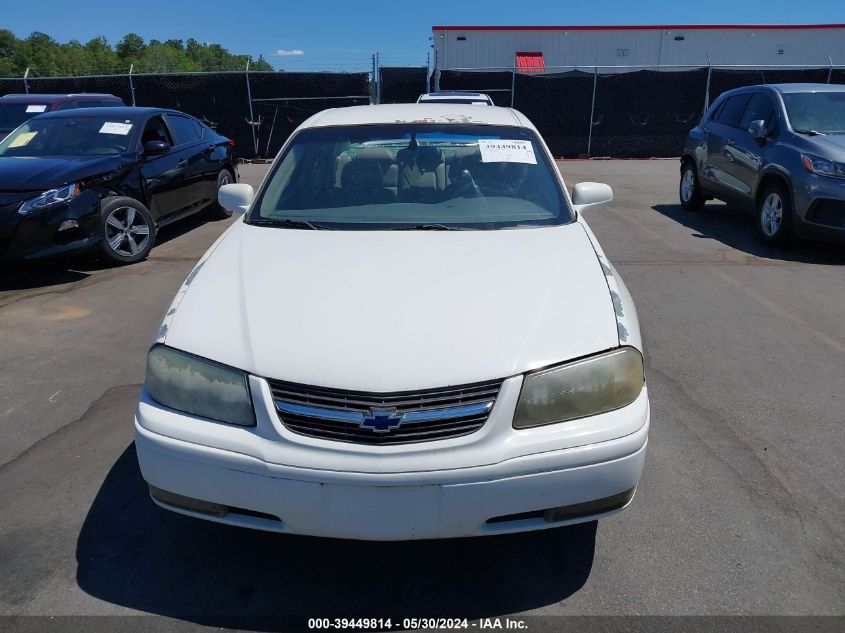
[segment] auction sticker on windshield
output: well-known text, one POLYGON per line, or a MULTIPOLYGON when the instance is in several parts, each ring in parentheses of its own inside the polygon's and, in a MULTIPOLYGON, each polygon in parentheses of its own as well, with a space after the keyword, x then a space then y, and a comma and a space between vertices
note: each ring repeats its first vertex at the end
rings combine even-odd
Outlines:
POLYGON ((491 140, 479 139, 478 143, 483 163, 504 162, 518 163, 537 164, 532 143, 526 140, 491 140))
POLYGON ((31 132, 21 132, 9 143, 8 148, 22 147, 26 145, 38 134, 35 130, 31 132))
POLYGON ((42 113, 46 111, 47 105, 28 105, 26 108, 26 113, 42 113))
POLYGON ((127 135, 130 131, 133 124, 117 122, 105 122, 100 129, 98 133, 105 134, 127 135))

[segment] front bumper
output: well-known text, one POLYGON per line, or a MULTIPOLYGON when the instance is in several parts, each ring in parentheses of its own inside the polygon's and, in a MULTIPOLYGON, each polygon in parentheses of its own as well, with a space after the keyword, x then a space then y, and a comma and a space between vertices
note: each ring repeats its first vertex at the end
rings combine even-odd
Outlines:
POLYGON ((85 191, 68 203, 23 215, 18 214, 15 210, 5 215, 0 222, 0 260, 23 260, 44 258, 92 250, 102 241, 98 210, 99 197, 94 191, 85 191), (67 219, 75 222, 75 227, 59 230, 67 219))
POLYGON ((157 405, 143 392, 136 416, 136 449, 142 474, 153 490, 153 500, 167 509, 224 523, 286 533, 365 540, 403 540, 474 536, 540 529, 595 519, 627 506, 642 473, 649 425, 649 407, 645 389, 638 400, 624 409, 581 421, 516 432, 509 426, 522 378, 507 380, 485 429, 464 438, 393 447, 361 447, 290 435, 267 406, 264 380, 250 378, 259 426, 249 429, 200 420, 157 405), (610 499, 610 503, 600 507, 580 505, 610 499), (584 433, 592 423, 597 434, 584 433))
POLYGON ((845 244, 845 180, 823 176, 809 174, 794 185, 795 213, 797 220, 795 229, 798 236, 845 244))

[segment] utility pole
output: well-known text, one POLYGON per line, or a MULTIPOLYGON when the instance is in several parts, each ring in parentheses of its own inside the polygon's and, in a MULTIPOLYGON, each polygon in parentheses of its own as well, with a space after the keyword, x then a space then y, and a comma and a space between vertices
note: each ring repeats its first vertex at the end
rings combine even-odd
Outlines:
POLYGON ((255 156, 257 157, 258 152, 258 148, 253 111, 253 105, 251 95, 251 88, 249 80, 249 71, 250 61, 248 58, 245 72, 248 101, 250 120, 250 127, 252 135, 255 156))
POLYGON ((27 67, 23 76, 24 85, 26 94, 29 94, 29 89, 27 79, 30 71, 30 67, 27 67))
POLYGON ((710 58, 709 53, 707 53, 708 66, 708 70, 706 84, 705 92, 704 107, 702 115, 706 112, 709 106, 709 93, 711 80, 712 70, 712 66, 710 58))
POLYGON ((596 55, 595 64, 591 106, 590 119, 590 125, 588 134, 587 157, 589 158, 591 154, 591 143, 593 127, 595 100, 597 81, 597 57, 596 55))
POLYGON ((440 89, 440 61, 439 48, 437 45, 435 39, 434 54, 434 91, 439 93, 440 89))
POLYGON ((136 106, 136 101, 134 85, 133 76, 134 64, 130 64, 129 75, 129 82, 131 95, 132 105, 133 107, 136 106))
POLYGON ((377 85, 377 68, 376 55, 374 52, 371 56, 372 64, 371 96, 371 104, 378 104, 377 85))
POLYGON ((511 94, 510 107, 513 108, 515 101, 515 88, 516 66, 516 59, 514 56, 513 62, 514 64, 512 68, 512 73, 511 94))

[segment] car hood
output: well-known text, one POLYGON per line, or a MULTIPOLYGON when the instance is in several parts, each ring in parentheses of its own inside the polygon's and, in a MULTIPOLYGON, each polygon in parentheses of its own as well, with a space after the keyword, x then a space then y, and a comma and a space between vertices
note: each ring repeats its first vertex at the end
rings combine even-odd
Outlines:
POLYGON ((831 160, 841 161, 845 160, 845 134, 832 134, 828 135, 819 135, 808 138, 813 147, 827 158, 831 160))
POLYGON ((109 156, 81 157, 0 157, 0 191, 42 191, 117 169, 126 160, 114 155, 109 156))
POLYGON ((268 228, 238 223, 186 280, 182 298, 167 324, 165 344, 265 377, 328 387, 385 392, 447 386, 501 378, 618 346, 617 324, 608 286, 596 254, 584 228, 578 223, 556 227, 493 231, 317 231, 268 228))

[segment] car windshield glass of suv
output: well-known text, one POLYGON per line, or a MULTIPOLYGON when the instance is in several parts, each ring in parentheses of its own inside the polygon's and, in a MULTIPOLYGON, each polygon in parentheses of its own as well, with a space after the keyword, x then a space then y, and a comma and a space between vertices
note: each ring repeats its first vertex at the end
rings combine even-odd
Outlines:
POLYGON ((246 221, 250 223, 294 227, 375 230, 420 228, 445 230, 490 229, 563 224, 573 221, 573 214, 566 201, 553 166, 534 132, 520 127, 455 124, 394 124, 309 128, 296 135, 274 169, 246 221))
POLYGON ((17 129, 0 144, 0 156, 10 157, 17 156, 73 156, 117 154, 128 150, 135 122, 134 117, 92 117, 56 117, 32 119, 17 129))
POLYGON ((782 94, 791 126, 795 131, 828 134, 845 134, 845 91, 834 92, 790 93, 782 94))
POLYGON ((0 103, 0 133, 7 133, 14 129, 27 120, 39 114, 46 112, 50 107, 45 104, 17 103, 0 103))

